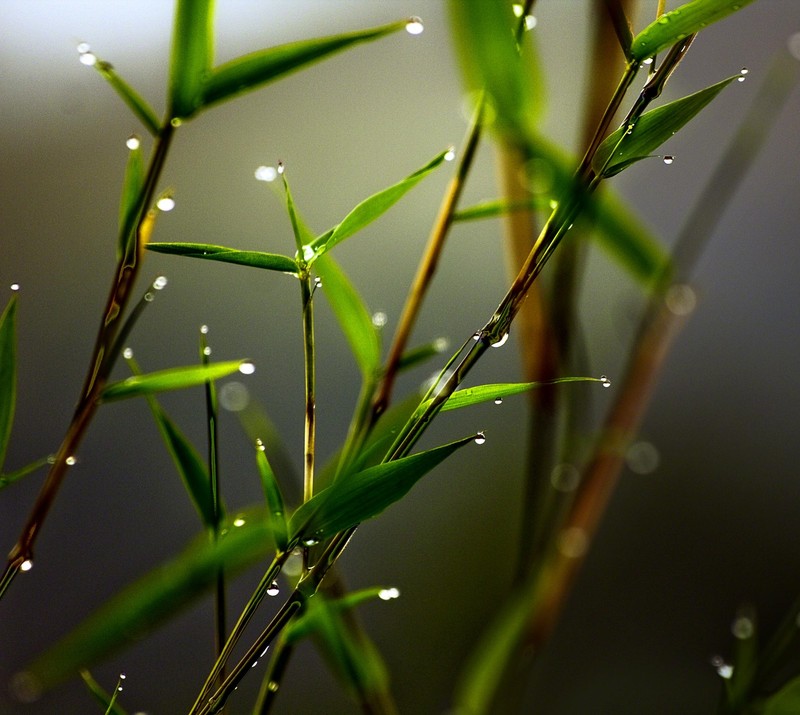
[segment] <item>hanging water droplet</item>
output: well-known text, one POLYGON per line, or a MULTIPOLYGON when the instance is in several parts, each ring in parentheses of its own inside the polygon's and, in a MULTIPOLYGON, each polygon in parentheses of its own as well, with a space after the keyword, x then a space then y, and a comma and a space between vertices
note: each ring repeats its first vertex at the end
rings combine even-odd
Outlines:
POLYGON ((386 325, 388 318, 385 312, 381 311, 378 311, 373 314, 371 319, 372 323, 376 327, 382 327, 386 325))
POLYGON ((88 51, 80 54, 79 59, 81 63, 87 66, 94 66, 97 62, 97 58, 92 52, 88 51))
POLYGON ((307 547, 311 547, 317 545, 320 541, 316 538, 312 537, 308 537, 302 540, 302 542, 303 546, 307 547))
POLYGON ((262 165, 256 168, 255 173, 255 178, 260 181, 271 182, 277 178, 278 172, 275 167, 262 165))
POLYGON ((255 371, 255 365, 251 362, 242 362, 239 366, 239 372, 246 375, 253 374, 255 371))
POLYGON ((120 680, 125 680, 127 676, 126 677, 126 673, 122 672, 124 673, 120 673, 119 676, 120 680))
POLYGON ((506 332, 496 341, 491 344, 491 347, 496 348, 502 347, 507 341, 510 333, 506 332))
POLYGON ((447 161, 452 161, 455 157, 455 148, 451 146, 448 150, 444 155, 444 160, 447 161))
POLYGON ((607 388, 611 386, 611 382, 607 376, 605 375, 601 375, 600 378, 601 383, 604 388, 607 388))
POLYGON ((85 42, 80 42, 77 46, 77 50, 79 54, 84 54, 88 52, 90 52, 91 48, 89 44, 85 42))
POLYGON ((317 276, 314 280, 314 287, 315 289, 320 288, 323 286, 323 282, 321 277, 317 276))
POLYGON ((233 524, 234 527, 239 527, 243 526, 246 522, 245 518, 244 518, 240 516, 234 519, 233 524))
POLYGON ((266 594, 273 597, 279 595, 280 591, 279 586, 277 581, 273 580, 269 587, 267 589, 266 594))
POLYGON ((733 621, 731 628, 732 633, 736 639, 745 640, 750 638, 754 635, 755 629, 753 621, 749 618, 745 616, 740 616, 733 621))
POLYGON ((77 460, 74 456, 68 456, 65 460, 65 464, 69 466, 72 466, 76 464, 77 460))
POLYGON ((137 135, 133 134, 126 139, 126 145, 128 149, 133 150, 140 148, 141 140, 137 135))
POLYGON ((126 360, 130 360, 133 356, 133 351, 130 347, 126 347, 123 351, 123 356, 126 360))
POLYGON ((503 400, 503 398, 501 397, 496 397, 494 400, 494 404, 498 405, 502 404, 503 400))
POLYGON ((277 173, 282 175, 284 173, 285 169, 284 163, 280 160, 277 165, 277 173))
POLYGON ((378 596, 381 600, 385 600, 386 601, 394 599, 399 598, 400 594, 399 590, 393 587, 392 588, 382 589, 379 591, 378 596))
POLYGON ((667 309, 674 314, 680 316, 688 315, 693 312, 696 306, 696 295, 693 289, 689 285, 683 284, 675 284, 668 288, 664 298, 667 309))
POLYGON ((740 75, 737 79, 738 82, 741 83, 745 81, 746 79, 747 78, 743 75, 740 75))
POLYGON ((174 209, 176 204, 174 199, 170 196, 163 196, 156 201, 156 206, 160 211, 164 212, 168 212, 174 209))
POLYGON ((209 327, 204 324, 200 326, 200 333, 206 336, 209 332, 209 327))
POLYGON ((674 161, 674 156, 670 155, 665 155, 663 158, 663 163, 667 165, 671 165, 674 161))
POLYGON ((483 445, 486 441, 486 437, 484 432, 482 431, 481 431, 476 434, 474 438, 474 442, 478 445, 483 445))
POLYGON ((256 449, 263 452, 265 451, 265 446, 263 442, 260 438, 256 438, 256 449))
POLYGON ((30 559, 25 559, 20 565, 20 567, 19 567, 21 571, 26 572, 31 570, 33 566, 33 561, 30 559))
POLYGON ((512 9, 514 16, 518 18, 522 17, 524 10, 524 5, 517 3, 512 4, 512 9))
POLYGON ((749 73, 749 69, 745 67, 742 67, 740 71, 741 76, 742 75, 746 75, 749 73))
POLYGON ((790 53, 795 59, 800 60, 800 31, 790 36, 787 42, 788 49, 790 53))
POLYGON ((651 57, 649 57, 643 61, 643 64, 646 65, 651 65, 653 62, 653 58, 651 57))
POLYGON ((410 17, 405 26, 406 31, 410 34, 414 35, 418 35, 423 32, 424 28, 422 21, 419 17, 413 16, 415 17, 410 17))
POLYGON ((720 656, 714 656, 711 660, 711 664, 715 669, 718 675, 724 679, 730 679, 733 674, 733 666, 729 664, 720 656))
POLYGON ((300 548, 295 548, 287 559, 282 570, 284 574, 290 577, 294 577, 299 575, 303 568, 303 550, 300 548))
POLYGON ((13 291, 19 291, 20 287, 21 286, 17 283, 13 283, 10 285, 10 289, 13 291))
POLYGON ((626 464, 631 471, 638 474, 650 474, 656 470, 660 461, 660 456, 658 451, 654 445, 646 441, 639 441, 632 444, 627 450, 625 454, 626 464))
POLYGON ((482 335, 481 331, 477 331, 473 334, 472 339, 475 341, 477 341, 481 339, 481 335, 482 335))
POLYGON ((580 472, 574 465, 567 463, 562 463, 554 467, 551 472, 550 481, 553 488, 560 492, 567 493, 574 491, 577 487, 580 481, 580 472))
POLYGON ((204 346, 202 352, 204 356, 209 356, 212 354, 212 350, 210 346, 204 346))
POLYGON ((236 381, 232 381, 223 385, 219 392, 219 398, 221 406, 226 410, 232 412, 239 412, 245 409, 249 403, 249 392, 246 386, 240 382, 236 381))
POLYGON ((152 287, 156 290, 162 290, 168 284, 168 279, 164 276, 159 276, 153 281, 152 287))
POLYGON ((535 28, 538 23, 537 18, 532 15, 527 15, 524 21, 526 30, 529 31, 535 28))

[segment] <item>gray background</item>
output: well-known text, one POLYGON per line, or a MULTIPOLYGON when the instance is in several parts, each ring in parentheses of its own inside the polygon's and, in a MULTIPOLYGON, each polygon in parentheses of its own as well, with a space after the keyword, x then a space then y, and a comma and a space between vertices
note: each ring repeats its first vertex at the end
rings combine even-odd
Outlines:
MULTIPOLYGON (((552 714, 712 712, 719 685, 708 658, 731 650, 730 622, 741 601, 755 602, 768 629, 798 594, 798 325, 800 94, 795 90, 754 170, 737 194, 696 272, 700 306, 673 349, 641 434, 660 452, 659 468, 647 476, 625 473, 558 632, 520 710, 552 714)), ((75 44, 85 39, 162 113, 171 21, 169 2, 6 2, 0 4, 0 291, 20 282, 18 411, 7 466, 12 469, 56 449, 77 395, 113 268, 117 204, 129 133, 142 129, 97 74, 78 62, 75 44)), ((421 15, 427 30, 418 38, 401 33, 345 54, 211 112, 180 128, 161 186, 175 186, 178 206, 159 221, 155 240, 191 240, 290 253, 294 242, 280 203, 252 174, 259 164, 287 163, 296 200, 313 228, 320 231, 338 221, 358 200, 411 172, 449 144, 459 144, 465 128, 462 86, 441 1, 219 2, 217 19, 219 62, 263 46, 421 15)), ((363 607, 363 619, 388 662, 402 713, 444 713, 460 661, 500 601, 512 569, 522 468, 523 401, 508 401, 441 420, 424 444, 486 428, 488 444, 463 451, 377 521, 363 526, 341 562, 351 586, 394 585, 402 599, 363 607)), ((0 682, 6 683, 28 660, 131 580, 179 550, 199 528, 142 402, 108 406, 96 419, 37 545, 35 568, 18 578, 0 606, 0 682)), ((158 369, 195 360, 198 325, 206 323, 216 359, 251 357, 259 368, 247 385, 270 411, 298 464, 302 442, 301 363, 297 289, 288 277, 149 254, 141 283, 163 272, 171 283, 142 318, 130 342, 144 368, 158 369)), ((771 58, 800 27, 797 0, 763 0, 703 34, 668 87, 667 97, 680 97, 748 66, 748 81, 734 85, 664 149, 677 157, 672 167, 645 161, 613 181, 652 228, 669 244, 752 98, 771 58)), ((185 712, 211 659, 210 608, 205 603, 92 672, 109 688, 123 669, 128 675, 123 703, 130 712, 185 712)), ((372 309, 387 312, 392 330, 450 169, 445 166, 366 232, 337 253, 372 309)), ((500 224, 483 223, 455 230, 415 338, 420 341, 446 336, 456 345, 485 321, 504 291, 500 224)), ((581 93, 594 72, 582 59, 587 27, 586 2, 540 0, 538 28, 550 92, 545 131, 574 148, 581 93)), ((593 374, 618 372, 639 293, 631 280, 601 253, 592 262, 583 305, 593 374)), ((319 308, 319 450, 327 456, 342 439, 357 389, 357 371, 326 307, 319 308)), ((354 713, 310 646, 301 650, 278 701, 278 713, 354 713)), ((223 487, 230 510, 259 500, 250 451, 231 416, 223 420, 223 487)), ((42 479, 36 474, 0 494, 0 543, 11 548, 42 479)), ((80 684, 70 684, 26 707, 0 691, 1 713, 97 712, 80 684)), ((163 398, 175 419, 198 441, 203 434, 200 392, 163 398)), ((517 351, 513 336, 507 347, 489 355, 472 378, 477 381, 515 380, 517 351)), ((467 189, 465 204, 496 195, 492 147, 485 143, 467 189)), ((257 574, 249 574, 233 588, 232 602, 241 602, 257 574)), ((428 375, 424 369, 402 384, 408 391, 428 375)), ((247 712, 243 697, 231 712, 247 712)))

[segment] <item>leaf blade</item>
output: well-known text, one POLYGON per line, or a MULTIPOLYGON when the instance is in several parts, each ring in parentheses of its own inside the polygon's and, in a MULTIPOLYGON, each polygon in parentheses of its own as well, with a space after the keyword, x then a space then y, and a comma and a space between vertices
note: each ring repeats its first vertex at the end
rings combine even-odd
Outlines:
POLYGON ((13 295, 0 317, 0 472, 4 464, 12 428, 16 404, 17 374, 16 323, 17 297, 13 295))
POLYGON ((223 262, 297 275, 298 270, 296 262, 292 258, 283 255, 257 251, 242 250, 211 244, 172 242, 147 243, 146 248, 155 252, 223 262))
POLYGON ((119 75, 110 63, 98 59, 94 67, 147 129, 150 134, 155 137, 160 133, 159 120, 155 112, 146 100, 130 85, 119 75))
POLYGON ((211 70, 213 58, 213 0, 178 0, 175 12, 171 47, 168 112, 171 119, 182 119, 190 117, 201 106, 203 90, 206 77, 211 70))

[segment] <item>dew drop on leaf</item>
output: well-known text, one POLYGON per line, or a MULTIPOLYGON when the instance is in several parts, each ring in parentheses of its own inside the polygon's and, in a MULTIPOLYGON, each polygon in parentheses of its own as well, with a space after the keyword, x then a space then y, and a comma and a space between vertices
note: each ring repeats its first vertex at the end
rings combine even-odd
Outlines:
POLYGON ((126 139, 126 145, 128 149, 133 150, 138 149, 141 143, 140 139, 137 135, 133 134, 126 139))
POLYGON ((20 567, 19 567, 21 571, 26 572, 31 570, 33 566, 33 561, 30 559, 25 559, 20 565, 20 567))
POLYGON ((506 331, 498 340, 491 344, 491 347, 496 348, 502 347, 507 341, 510 333, 506 331))
POLYGON ((607 388, 611 386, 611 382, 607 376, 605 375, 601 375, 600 378, 601 383, 604 388, 607 388))
POLYGON ((272 597, 277 596, 280 592, 279 586, 277 581, 273 580, 269 587, 267 589, 266 594, 272 597))
POLYGON ((239 365, 239 372, 246 375, 253 374, 255 371, 255 365, 251 362, 244 362, 239 365))
POLYGON ((77 459, 73 456, 68 456, 65 460, 66 465, 71 466, 75 465, 77 461, 77 459))
POLYGON ((476 434, 474 438, 474 442, 478 445, 482 445, 486 442, 486 438, 485 433, 481 431, 476 434))
POLYGON ((93 53, 89 52, 85 52, 80 54, 79 59, 81 63, 87 66, 94 66, 97 62, 97 57, 93 53))
POLYGON ((10 285, 10 289, 13 291, 19 291, 20 287, 21 286, 17 283, 13 283, 10 285))
POLYGON ((162 290, 168 284, 168 279, 164 276, 159 276, 153 281, 152 287, 156 290, 162 290))
POLYGON ((418 17, 414 16, 414 17, 409 18, 405 26, 406 31, 410 34, 415 35, 421 34, 424 30, 424 26, 422 20, 418 17))
POLYGON ((674 161, 674 156, 670 155, 665 155, 663 158, 663 163, 667 165, 671 165, 674 161))
POLYGON ((494 399, 494 404, 498 405, 502 404, 503 400, 503 398, 502 397, 498 397, 494 399))
POLYGON ((381 600, 385 600, 386 601, 394 599, 399 598, 400 594, 399 590, 393 587, 392 588, 382 589, 379 591, 378 596, 381 600))
POLYGON ((127 360, 131 359, 133 356, 133 351, 130 347, 126 347, 123 351, 123 357, 127 360))
POLYGON ((90 52, 91 48, 89 44, 85 42, 80 42, 77 46, 77 50, 79 54, 85 54, 89 52, 90 52))

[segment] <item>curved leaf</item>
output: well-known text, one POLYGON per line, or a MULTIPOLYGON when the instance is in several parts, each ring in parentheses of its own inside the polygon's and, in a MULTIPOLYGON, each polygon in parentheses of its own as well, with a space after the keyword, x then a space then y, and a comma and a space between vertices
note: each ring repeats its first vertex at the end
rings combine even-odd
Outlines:
POLYGON ((635 61, 641 62, 670 47, 692 33, 698 32, 707 26, 739 10, 754 0, 694 0, 662 15, 643 30, 632 41, 630 55, 635 61))
MULTIPOLYGON (((436 155, 431 161, 396 184, 385 189, 371 196, 360 203, 335 227, 315 239, 311 247, 318 257, 340 242, 354 234, 374 221, 392 206, 408 191, 443 162, 450 149, 436 155)), ((308 261, 309 265, 317 258, 310 256, 308 261)))
POLYGON ((205 81, 211 69, 213 60, 213 0, 178 0, 176 7, 172 38, 170 69, 169 96, 169 117, 174 118, 188 118, 201 106, 205 81))
POLYGON ((800 710, 800 675, 787 683, 780 691, 768 698, 764 706, 763 715, 796 715, 800 710))
POLYGON ((136 249, 136 234, 135 229, 139 211, 140 196, 144 185, 144 170, 142 147, 138 145, 129 151, 123 183, 123 187, 120 201, 119 220, 119 238, 117 258, 129 257, 136 249))
POLYGON ((16 402, 17 369, 16 352, 16 313, 17 299, 13 295, 0 317, 0 471, 4 463, 12 427, 16 402))
POLYGON ((100 399, 106 402, 160 392, 187 388, 203 384, 208 380, 220 379, 238 371, 245 365, 251 365, 250 361, 237 360, 203 365, 195 365, 164 370, 141 375, 135 375, 118 382, 110 384, 102 391, 100 399))
POLYGON ((242 526, 227 525, 223 536, 215 542, 203 533, 184 551, 124 589, 48 650, 33 661, 25 670, 27 677, 37 690, 46 690, 71 677, 82 668, 88 667, 115 651, 132 644, 213 585, 221 568, 229 575, 271 554, 275 548, 269 520, 263 510, 259 509, 237 514, 236 520, 242 526))
POLYGON ((253 89, 333 54, 363 42, 374 40, 404 28, 407 21, 401 21, 374 28, 326 37, 300 41, 262 50, 243 56, 214 68, 203 85, 200 106, 204 108, 253 89))
POLYGON ((375 516, 400 499, 427 473, 458 449, 475 439, 471 436, 449 444, 394 461, 380 464, 348 476, 344 475, 304 504, 295 512, 290 523, 291 540, 298 538, 306 541, 323 539, 375 516))
POLYGON ((629 134, 626 126, 621 127, 606 138, 598 148, 593 161, 593 167, 596 173, 606 177, 614 176, 632 163, 649 155, 678 131, 717 96, 719 92, 739 76, 733 76, 693 94, 674 101, 645 113, 638 119, 629 134))
POLYGON ((166 242, 147 243, 146 249, 161 253, 225 262, 297 275, 297 265, 292 258, 278 254, 255 251, 239 250, 227 247, 209 244, 166 242))
POLYGON ((372 322, 371 316, 362 299, 345 274, 330 255, 318 256, 314 268, 322 280, 323 290, 355 357, 361 371, 366 378, 372 376, 380 365, 380 343, 377 330, 372 322))
POLYGON ((144 125, 152 136, 157 136, 159 132, 159 120, 154 111, 135 89, 122 79, 110 63, 98 59, 94 66, 104 79, 108 82, 134 114, 144 125))
POLYGON ((272 526, 277 548, 282 551, 287 548, 288 540, 288 528, 284 500, 281 490, 267 457, 264 444, 259 442, 256 449, 256 460, 260 478, 265 495, 266 504, 272 521, 272 526))

